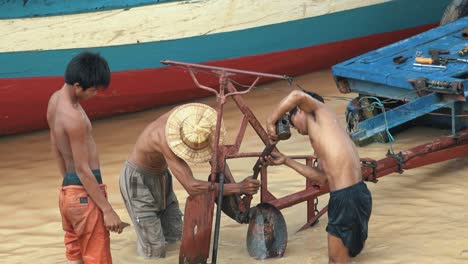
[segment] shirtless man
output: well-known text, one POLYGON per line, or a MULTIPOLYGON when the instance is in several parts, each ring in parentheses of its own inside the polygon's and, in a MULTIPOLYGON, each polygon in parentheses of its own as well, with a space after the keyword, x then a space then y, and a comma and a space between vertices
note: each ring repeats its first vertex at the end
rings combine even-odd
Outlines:
POLYGON ((322 97, 312 92, 302 91, 293 91, 279 103, 267 121, 267 130, 271 140, 277 140, 275 122, 286 112, 290 112, 290 123, 301 135, 308 135, 311 144, 319 161, 318 168, 306 166, 291 159, 280 153, 275 152, 263 159, 265 165, 278 165, 283 164, 295 170, 308 179, 320 184, 328 183, 331 190, 328 211, 328 225, 326 229, 328 233, 328 251, 330 263, 348 263, 350 259, 360 253, 364 246, 368 231, 368 222, 371 214, 372 202, 371 195, 366 185, 362 180, 360 160, 354 144, 339 123, 336 114, 325 105, 322 97))
POLYGON ((62 218, 62 224, 65 234, 66 257, 70 263, 78 263, 95 264, 112 263, 110 244, 109 231, 120 233, 126 224, 122 222, 107 200, 107 196, 100 172, 97 149, 91 133, 91 123, 79 102, 93 97, 99 89, 105 89, 110 83, 110 72, 107 62, 98 54, 83 52, 74 57, 68 64, 65 74, 65 83, 62 88, 54 93, 49 100, 47 112, 47 119, 50 130, 50 135, 52 150, 56 157, 63 182, 59 199, 59 205, 62 218))
MULTIPOLYGON (((164 114, 148 125, 139 137, 121 172, 120 185, 121 192, 130 217, 134 224, 137 235, 137 254, 146 258, 158 258, 165 257, 165 244, 180 240, 182 221, 178 202, 172 186, 172 177, 169 169, 190 195, 195 195, 217 190, 217 184, 213 185, 209 182, 195 179, 187 162, 194 163, 201 163, 208 162, 212 156, 213 142, 217 116, 215 110, 205 104, 192 103, 179 106, 164 114)), ((244 194, 255 194, 259 187, 259 181, 247 177, 241 183, 224 184, 224 195, 237 193, 244 194)), ((220 145, 224 134, 224 129, 222 129, 220 145)))

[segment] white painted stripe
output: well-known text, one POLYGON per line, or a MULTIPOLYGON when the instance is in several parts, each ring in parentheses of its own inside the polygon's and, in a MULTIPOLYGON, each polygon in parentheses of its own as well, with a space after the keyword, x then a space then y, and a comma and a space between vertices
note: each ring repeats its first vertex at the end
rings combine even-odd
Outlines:
POLYGON ((176 39, 238 30, 302 19, 390 1, 387 0, 222 0, 193 1, 173 2, 132 8, 128 10, 116 10, 59 16, 16 19, 0 20, 0 52, 8 52, 34 50, 46 50, 108 46, 176 39))

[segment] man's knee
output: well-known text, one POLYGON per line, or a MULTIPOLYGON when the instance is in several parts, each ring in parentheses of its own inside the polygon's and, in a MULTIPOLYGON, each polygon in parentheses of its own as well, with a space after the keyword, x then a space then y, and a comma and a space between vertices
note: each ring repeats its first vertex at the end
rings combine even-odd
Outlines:
POLYGON ((328 236, 328 245, 329 263, 349 263, 350 258, 349 257, 348 248, 345 246, 340 238, 329 233, 328 236))
POLYGON ((141 255, 146 258, 149 259, 165 258, 166 254, 166 250, 165 243, 161 243, 163 244, 153 245, 147 245, 144 251, 141 255))
POLYGON ((147 259, 151 259, 164 258, 166 255, 166 244, 164 240, 164 237, 160 238, 143 241, 138 243, 138 249, 137 251, 138 255, 143 257, 147 259))
POLYGON ((165 249, 165 238, 162 230, 161 221, 157 215, 152 217, 143 217, 138 219, 138 223, 137 236, 139 237, 138 242, 138 254, 146 258, 161 258, 165 257, 166 250, 165 249))
POLYGON ((182 231, 182 214, 178 206, 178 203, 173 203, 166 210, 161 218, 162 222, 163 231, 167 242, 172 243, 181 239, 182 231))

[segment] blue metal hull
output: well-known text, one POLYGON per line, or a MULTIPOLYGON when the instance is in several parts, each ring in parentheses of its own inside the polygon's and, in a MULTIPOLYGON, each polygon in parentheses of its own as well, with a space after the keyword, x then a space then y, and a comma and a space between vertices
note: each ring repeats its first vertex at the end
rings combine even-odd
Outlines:
POLYGON ((468 91, 464 89, 468 83, 468 62, 452 61, 445 65, 424 64, 420 65, 415 64, 415 57, 431 57, 429 49, 447 50, 449 54, 441 54, 440 58, 459 58, 458 51, 464 48, 467 42, 462 36, 462 31, 468 24, 468 16, 446 25, 435 28, 431 30, 382 48, 375 50, 333 66, 332 72, 341 92, 346 93, 352 92, 360 95, 348 107, 348 130, 354 141, 364 141, 380 133, 384 133, 407 122, 417 122, 432 126, 444 126, 452 129, 453 133, 468 127, 468 104, 466 100, 468 96, 468 91), (388 106, 387 102, 392 102, 393 106, 388 106))

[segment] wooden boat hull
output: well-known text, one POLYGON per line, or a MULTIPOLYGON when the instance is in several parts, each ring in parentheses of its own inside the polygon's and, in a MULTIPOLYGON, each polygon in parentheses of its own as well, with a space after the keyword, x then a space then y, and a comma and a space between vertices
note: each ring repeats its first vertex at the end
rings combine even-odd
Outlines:
MULTIPOLYGON (((113 71, 111 85, 107 91, 84 103, 85 109, 92 118, 100 118, 203 97, 210 95, 195 87, 188 74, 178 69, 164 66, 158 61, 166 59, 197 63, 294 76, 329 67, 341 61, 429 29, 436 25, 446 3, 442 1, 431 1, 433 14, 425 13, 423 18, 409 17, 414 11, 406 9, 417 6, 419 1, 391 1, 325 15, 246 29, 184 38, 172 40, 89 48, 5 52, 0 54, 0 135, 6 135, 46 128, 45 113, 48 99, 52 93, 63 85, 63 72, 69 59, 84 49, 95 51, 107 58, 113 71), (380 19, 372 27, 368 27, 369 19, 376 16, 380 19), (405 21, 393 19, 396 14, 405 21)), ((207 77, 201 79, 207 86, 216 86, 217 80, 207 77)), ((240 78, 241 83, 249 80, 240 78)))

